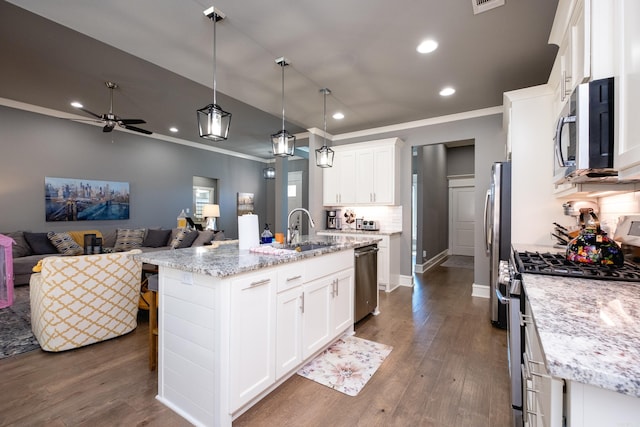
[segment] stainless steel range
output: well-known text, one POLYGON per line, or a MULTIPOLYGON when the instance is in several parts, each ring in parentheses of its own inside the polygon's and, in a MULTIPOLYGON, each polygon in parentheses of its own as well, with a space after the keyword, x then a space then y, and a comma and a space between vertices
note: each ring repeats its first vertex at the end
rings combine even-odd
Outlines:
POLYGON ((619 267, 596 264, 587 264, 567 260, 563 254, 531 252, 518 252, 515 257, 516 267, 519 273, 538 274, 604 280, 610 280, 631 281, 636 282, 640 281, 640 268, 628 262, 623 266, 619 267))

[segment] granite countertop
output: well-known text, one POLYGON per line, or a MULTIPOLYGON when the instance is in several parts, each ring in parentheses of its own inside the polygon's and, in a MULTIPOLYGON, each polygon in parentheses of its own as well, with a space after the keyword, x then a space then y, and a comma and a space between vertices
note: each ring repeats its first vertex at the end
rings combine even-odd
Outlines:
POLYGON ((143 262, 221 278, 291 262, 377 243, 380 239, 372 237, 322 236, 301 236, 300 242, 322 244, 328 245, 317 249, 301 252, 289 251, 285 254, 274 255, 270 254, 255 253, 248 250, 239 250, 237 242, 222 244, 218 247, 210 246, 142 253, 133 256, 143 262))
POLYGON ((400 230, 367 230, 345 229, 326 229, 317 231, 322 233, 341 234, 356 234, 361 235, 359 234, 366 235, 384 235, 389 236, 397 234, 401 234, 403 232, 400 230))
POLYGON ((534 274, 523 274, 523 284, 530 303, 534 320, 541 342, 547 368, 553 376, 596 386, 640 398, 640 283, 559 277, 534 274))

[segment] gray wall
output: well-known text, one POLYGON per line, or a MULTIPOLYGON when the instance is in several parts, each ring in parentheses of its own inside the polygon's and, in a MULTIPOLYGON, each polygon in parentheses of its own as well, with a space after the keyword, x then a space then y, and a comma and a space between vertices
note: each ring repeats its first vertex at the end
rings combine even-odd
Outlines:
MULTIPOLYGON (((494 162, 504 160, 506 136, 502 128, 502 112, 491 115, 414 127, 400 130, 381 128, 378 133, 360 137, 346 138, 334 141, 333 145, 360 142, 385 138, 398 137, 405 142, 401 156, 401 197, 403 208, 403 232, 401 238, 401 275, 412 276, 411 261, 411 185, 412 147, 454 141, 475 140, 474 165, 476 187, 475 194, 475 205, 476 213, 474 282, 481 285, 489 285, 489 260, 485 253, 482 228, 483 220, 484 197, 489 185, 491 166, 494 162)), ((321 182, 320 186, 313 189, 321 201, 321 182)))
POLYGON ((262 222, 267 216, 267 183, 262 177, 264 163, 234 157, 125 132, 102 133, 101 128, 0 106, 0 231, 24 230, 41 231, 95 228, 104 229, 139 227, 158 227, 171 228, 176 226, 176 218, 182 208, 191 208, 193 175, 218 179, 218 199, 221 211, 217 224, 227 237, 237 238, 237 224, 236 201, 238 192, 255 193, 255 210, 262 222), (44 176, 129 182, 131 195, 130 219, 121 221, 57 222, 45 222, 44 197, 44 176))
POLYGON ((429 260, 448 248, 448 196, 447 165, 447 150, 444 144, 431 144, 419 149, 416 163, 418 176, 417 185, 417 205, 422 209, 418 209, 418 220, 417 257, 417 262, 429 260), (422 256, 424 250, 426 256, 422 256))
POLYGON ((447 175, 451 176, 460 175, 474 175, 474 154, 475 149, 474 145, 469 145, 467 146, 447 148, 447 175))

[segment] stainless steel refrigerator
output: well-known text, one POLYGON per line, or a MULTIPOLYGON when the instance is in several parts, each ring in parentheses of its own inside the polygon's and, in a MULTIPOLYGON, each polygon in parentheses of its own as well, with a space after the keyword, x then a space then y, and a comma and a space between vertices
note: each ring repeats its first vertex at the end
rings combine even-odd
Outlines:
POLYGON ((499 303, 496 292, 499 288, 502 295, 506 295, 506 289, 500 289, 503 285, 499 284, 499 264, 500 260, 508 261, 511 248, 511 162, 498 162, 493 164, 492 169, 490 186, 486 196, 484 217, 485 227, 485 248, 490 260, 490 299, 491 321, 494 326, 504 329, 507 327, 507 306, 499 303))

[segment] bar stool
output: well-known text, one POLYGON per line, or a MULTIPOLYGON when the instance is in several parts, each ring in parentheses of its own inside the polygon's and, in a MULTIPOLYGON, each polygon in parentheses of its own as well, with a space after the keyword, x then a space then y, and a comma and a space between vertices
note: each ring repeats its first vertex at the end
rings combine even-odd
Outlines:
POLYGON ((152 275, 148 276, 148 290, 153 292, 149 301, 149 368, 151 371, 155 370, 157 366, 158 350, 158 322, 157 303, 158 281, 158 277, 157 273, 152 275))

